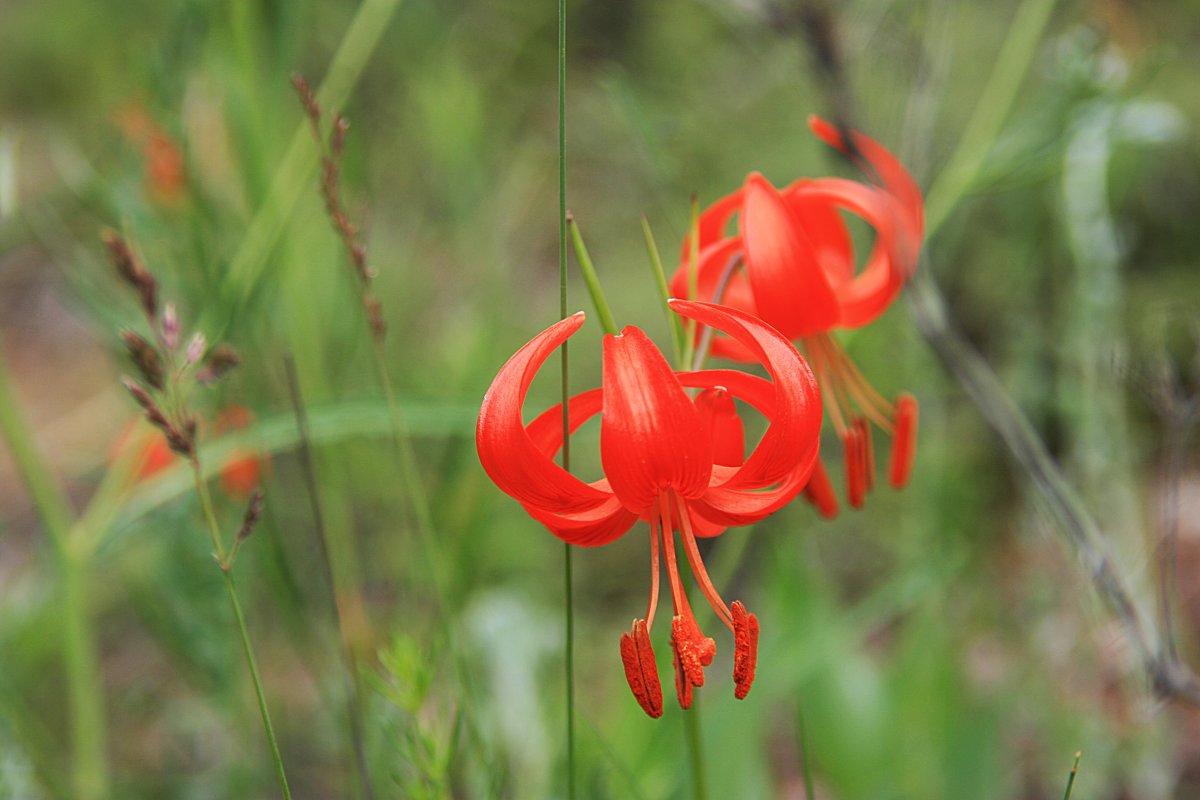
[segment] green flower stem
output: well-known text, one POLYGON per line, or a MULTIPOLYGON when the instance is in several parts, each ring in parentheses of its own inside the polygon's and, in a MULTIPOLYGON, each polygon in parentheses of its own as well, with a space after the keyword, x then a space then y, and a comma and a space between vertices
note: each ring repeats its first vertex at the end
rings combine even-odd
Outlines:
POLYGON ((1077 775, 1080 761, 1082 756, 1082 752, 1076 752, 1073 766, 1069 774, 1063 800, 1070 800, 1077 775))
POLYGON ((271 752, 282 797, 286 800, 291 800, 291 794, 276 736, 271 720, 257 663, 229 562, 226 556, 210 495, 197 458, 190 459, 195 487, 214 549, 214 554, 226 585, 248 668, 252 679, 263 727, 271 752))
POLYGON ((618 331, 598 278, 592 261, 584 243, 580 229, 573 216, 568 213, 566 218, 573 247, 583 275, 590 297, 599 317, 602 326, 606 333, 616 335, 618 331))
MULTIPOLYGON (((694 301, 699 299, 698 281, 699 259, 699 204, 697 196, 693 196, 691 203, 691 219, 689 233, 688 272, 688 299, 694 301)), ((685 369, 693 362, 696 340, 696 320, 688 319, 685 326, 685 338, 683 352, 682 364, 685 369)))
POLYGON ((925 239, 931 239, 976 179, 1011 108, 1055 5, 1055 0, 1024 0, 1017 12, 988 81, 955 151, 927 193, 925 208, 925 239))
POLYGON ((62 581, 63 603, 62 647, 67 676, 69 715, 71 730, 72 786, 76 800, 100 800, 108 796, 110 783, 106 755, 106 735, 101 673, 87 590, 86 573, 87 561, 73 544, 71 507, 32 438, 12 390, 5 362, 0 358, 0 428, 18 471, 27 487, 54 551, 62 581))
POLYGON ((354 603, 354 614, 363 615, 363 606, 357 580, 357 560, 352 560, 352 553, 339 553, 337 559, 350 575, 349 587, 344 586, 345 580, 334 566, 333 546, 341 550, 353 550, 345 546, 345 535, 332 542, 325 520, 311 447, 307 412, 300 387, 294 359, 288 353, 283 360, 298 433, 298 453, 328 583, 334 616, 341 643, 341 653, 349 691, 346 711, 354 759, 358 775, 358 795, 369 800, 374 797, 366 753, 362 682, 359 669, 358 652, 363 643, 351 638, 351 626, 348 622, 343 592, 353 593, 348 602, 354 603))
POLYGON ((694 697, 692 707, 682 713, 692 778, 693 790, 693 797, 697 800, 707 800, 707 786, 704 767, 703 754, 700 727, 700 714, 699 697, 694 697))
MULTIPOLYGON (((568 313, 567 280, 567 256, 566 245, 568 220, 566 196, 566 67, 567 45, 566 21, 567 17, 566 0, 558 0, 558 37, 557 60, 559 250, 560 319, 565 319, 568 313)), ((573 800, 576 796, 575 764, 574 659, 574 638, 571 545, 564 543, 565 671, 567 798, 573 800)), ((564 470, 570 471, 568 356, 568 345, 565 340, 561 347, 561 384, 563 432, 561 458, 564 470)))
POLYGON ((648 219, 643 214, 641 221, 644 236, 648 253, 662 304, 672 335, 673 354, 677 364, 684 365, 684 332, 678 316, 670 310, 667 302, 670 297, 670 292, 662 262, 648 219))

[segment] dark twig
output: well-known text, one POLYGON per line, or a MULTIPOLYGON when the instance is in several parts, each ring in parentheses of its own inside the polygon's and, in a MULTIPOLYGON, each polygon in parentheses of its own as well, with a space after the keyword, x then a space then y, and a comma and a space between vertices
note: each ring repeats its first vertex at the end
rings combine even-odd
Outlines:
POLYGON ((1175 657, 1159 648, 1152 624, 1129 588, 1129 582, 1112 559, 1099 525, 1073 491, 1025 417, 1008 396, 1001 383, 981 355, 955 330, 943 299, 926 268, 918 270, 908 292, 909 306, 919 330, 949 373, 953 375, 1029 477, 1083 563, 1095 587, 1124 628, 1156 693, 1200 706, 1200 679, 1175 657))
MULTIPOLYGON (((996 374, 953 324, 949 310, 925 263, 915 274, 907 293, 909 308, 922 335, 947 370, 963 388, 1029 478, 1083 564, 1093 584, 1125 630, 1155 692, 1163 698, 1176 698, 1200 707, 1200 678, 1163 646, 1150 616, 1133 596, 1131 584, 1113 560, 1101 528, 1064 477, 1029 422, 1008 395, 996 374)), ((814 10, 796 16, 814 47, 820 67, 834 76, 824 81, 834 113, 848 113, 852 105, 852 92, 836 57, 837 44, 822 41, 837 35, 834 24, 821 16, 831 13, 821 0, 799 0, 797 8, 814 10)), ((843 118, 838 125, 848 126, 852 121, 843 118)), ((862 160, 851 153, 850 159, 857 164, 862 160)), ((1030 31, 1040 30, 1040 26, 1030 26, 1030 31)))

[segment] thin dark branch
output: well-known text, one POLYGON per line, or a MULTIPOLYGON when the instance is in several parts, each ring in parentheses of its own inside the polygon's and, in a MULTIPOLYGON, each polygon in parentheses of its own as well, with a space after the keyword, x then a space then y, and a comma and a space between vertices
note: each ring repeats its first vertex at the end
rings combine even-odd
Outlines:
POLYGON ((1176 698, 1200 706, 1200 679, 1189 668, 1159 648, 1152 624, 1130 589, 1130 582, 1114 562, 1099 526, 1073 490, 1020 410, 1016 407, 985 360, 952 325, 948 310, 926 266, 917 272, 908 292, 909 307, 919 330, 949 373, 957 380, 1029 478, 1083 564, 1095 588, 1122 625, 1155 691, 1165 698, 1176 698))

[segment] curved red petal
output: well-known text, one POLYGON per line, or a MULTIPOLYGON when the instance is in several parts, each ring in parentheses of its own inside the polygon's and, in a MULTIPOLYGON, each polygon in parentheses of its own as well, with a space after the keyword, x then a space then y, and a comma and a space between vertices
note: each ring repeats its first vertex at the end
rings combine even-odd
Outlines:
POLYGON ((609 495, 608 500, 597 507, 589 510, 571 514, 554 514, 529 505, 524 506, 525 510, 536 520, 544 525, 552 534, 568 543, 584 547, 594 547, 608 544, 624 535, 638 520, 638 516, 626 510, 615 496, 609 495))
MULTIPOLYGON (((852 132, 854 149, 865 158, 868 166, 879 178, 884 188, 897 200, 903 213, 903 220, 908 233, 919 243, 924 230, 924 208, 920 189, 911 175, 891 153, 876 141, 858 132, 852 132)), ((827 143, 845 153, 850 152, 839 129, 832 124, 814 115, 809 118, 809 124, 814 134, 827 143)))
POLYGON ((814 250, 815 258, 835 294, 845 285, 853 280, 855 272, 854 246, 847 227, 836 206, 823 198, 810 195, 798 191, 815 181, 803 179, 788 186, 783 192, 784 198, 799 221, 814 250))
POLYGON ((601 462, 612 489, 625 507, 637 515, 647 511, 664 488, 672 488, 685 498, 698 497, 707 487, 713 464, 711 447, 707 439, 695 435, 700 426, 699 414, 663 356, 648 338, 638 328, 626 327, 620 336, 607 335, 604 340, 603 367, 604 396, 601 429, 601 462))
POLYGON ((521 408, 534 376, 547 357, 584 323, 584 314, 580 312, 549 327, 520 349, 500 370, 483 399, 476 429, 477 450, 484 469, 499 488, 526 506, 557 514, 586 512, 606 503, 610 495, 574 477, 551 460, 530 437, 523 423, 521 408))
POLYGON ((882 190, 843 179, 829 178, 798 185, 790 190, 788 197, 792 202, 829 205, 843 208, 861 217, 876 230, 876 240, 863 270, 849 282, 836 287, 840 313, 840 324, 847 327, 858 327, 873 320, 886 309, 899 293, 915 265, 915 257, 906 255, 897 234, 899 227, 897 203, 882 190))
MULTIPOLYGON (((697 299, 712 300, 722 276, 733 258, 739 255, 742 249, 741 237, 731 237, 718 241, 701 251, 697 273, 697 299)), ((689 265, 685 259, 672 276, 669 286, 672 296, 689 299, 689 265)), ((753 298, 743 276, 735 275, 727 286, 723 296, 727 296, 731 294, 742 302, 749 302, 750 306, 746 310, 753 311, 753 298)))
MULTIPOLYGON (((699 245, 701 252, 724 237, 724 230, 730 219, 741 207, 743 190, 739 189, 713 203, 701 212, 697 221, 699 233, 699 245)), ((690 258, 690 230, 684 238, 680 253, 680 262, 685 268, 690 258)))
POLYGON ((706 432, 711 442, 714 463, 727 466, 740 466, 744 461, 744 429, 731 395, 723 386, 718 385, 706 389, 696 396, 694 403, 700 416, 701 430, 706 432))
POLYGON ((779 192, 758 173, 753 173, 746 179, 741 224, 747 271, 754 294, 757 314, 791 339, 826 331, 837 323, 839 314, 836 299, 816 258, 814 249, 797 218, 779 192))
MULTIPOLYGON (((724 488, 763 488, 779 481, 794 471, 798 462, 808 461, 817 449, 822 415, 820 393, 815 376, 793 345, 779 332, 758 318, 738 310, 709 304, 670 300, 669 304, 677 313, 723 331, 757 354, 771 376, 774 393, 774 406, 769 415, 770 425, 757 446, 734 477, 723 483, 724 488)), ((740 389, 762 385, 741 381, 726 386, 737 397, 740 389)))
MULTIPOLYGON (((549 458, 554 458, 562 446, 563 433, 562 416, 562 404, 557 404, 536 417, 526 428, 529 437, 540 450, 549 458)), ((573 433, 592 417, 602 410, 603 389, 597 388, 580 393, 569 398, 568 405, 569 432, 573 433)))

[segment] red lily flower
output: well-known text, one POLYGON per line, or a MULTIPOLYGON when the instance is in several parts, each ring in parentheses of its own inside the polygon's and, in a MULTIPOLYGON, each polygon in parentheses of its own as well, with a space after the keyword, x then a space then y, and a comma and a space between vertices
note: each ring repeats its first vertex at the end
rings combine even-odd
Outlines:
MULTIPOLYGON (((873 321, 892 303, 915 268, 923 230, 923 204, 919 189, 902 165, 876 141, 855 132, 850 146, 836 127, 815 117, 809 123, 817 137, 851 155, 879 184, 869 185, 837 178, 799 179, 780 192, 758 173, 749 174, 742 188, 709 206, 698 219, 699 256, 695 278, 696 296, 752 312, 800 345, 820 381, 830 418, 844 446, 849 503, 859 508, 874 482, 874 454, 869 422, 894 437, 889 477, 895 489, 906 485, 913 461, 917 420, 916 399, 907 393, 890 403, 872 388, 830 334, 835 327, 856 328, 873 321), (875 242, 862 270, 856 273, 855 250, 841 211, 859 216, 875 229, 875 242), (724 230, 737 214, 738 232, 728 236, 724 230)), ((823 467, 818 465, 805 495, 828 518, 837 514, 837 501, 823 467)), ((671 291, 677 297, 689 297, 690 235, 683 244, 680 267, 672 278, 671 291)), ((753 354, 734 338, 713 337, 712 354, 736 360, 753 360, 753 354)))
POLYGON ((635 326, 603 339, 602 386, 568 399, 570 432, 601 413, 600 457, 606 477, 588 484, 553 462, 563 440, 561 404, 524 423, 521 409, 533 376, 551 353, 584 324, 582 311, 550 327, 525 345, 501 369, 484 398, 477 426, 477 446, 482 465, 494 482, 558 537, 577 546, 600 546, 621 537, 640 519, 650 523, 651 591, 646 617, 634 621, 620 646, 627 679, 638 703, 652 718, 662 715, 662 694, 649 636, 658 600, 661 540, 674 608, 671 637, 679 702, 686 709, 715 653, 715 642, 700 631, 679 577, 675 543, 676 530, 699 587, 719 618, 733 631, 735 696, 742 699, 750 689, 756 666, 758 623, 739 600, 727 606, 716 591, 700 557, 695 537, 720 535, 728 526, 752 524, 789 502, 806 484, 816 461, 821 415, 819 391, 813 374, 794 347, 774 329, 746 312, 708 304, 671 300, 674 312, 725 332, 765 365, 772 381, 734 370, 675 372, 646 336, 635 326), (747 402, 771 422, 751 456, 744 457, 742 426, 732 398, 747 402), (693 399, 684 387, 701 390, 693 399))
MULTIPOLYGON (((134 420, 127 425, 118 436, 110 450, 109 461, 114 462, 131 446, 140 441, 140 451, 134 475, 137 481, 147 480, 175 464, 180 457, 171 450, 165 438, 157 431, 146 437, 139 435, 139 426, 145 426, 148 431, 152 430, 144 421, 134 420)), ((238 449, 229 455, 220 470, 218 483, 222 490, 234 500, 245 501, 255 489, 261 485, 264 473, 269 474, 272 465, 267 454, 238 449)), ((252 412, 241 405, 229 405, 218 414, 215 425, 216 433, 226 433, 248 427, 254 420, 252 412)))

